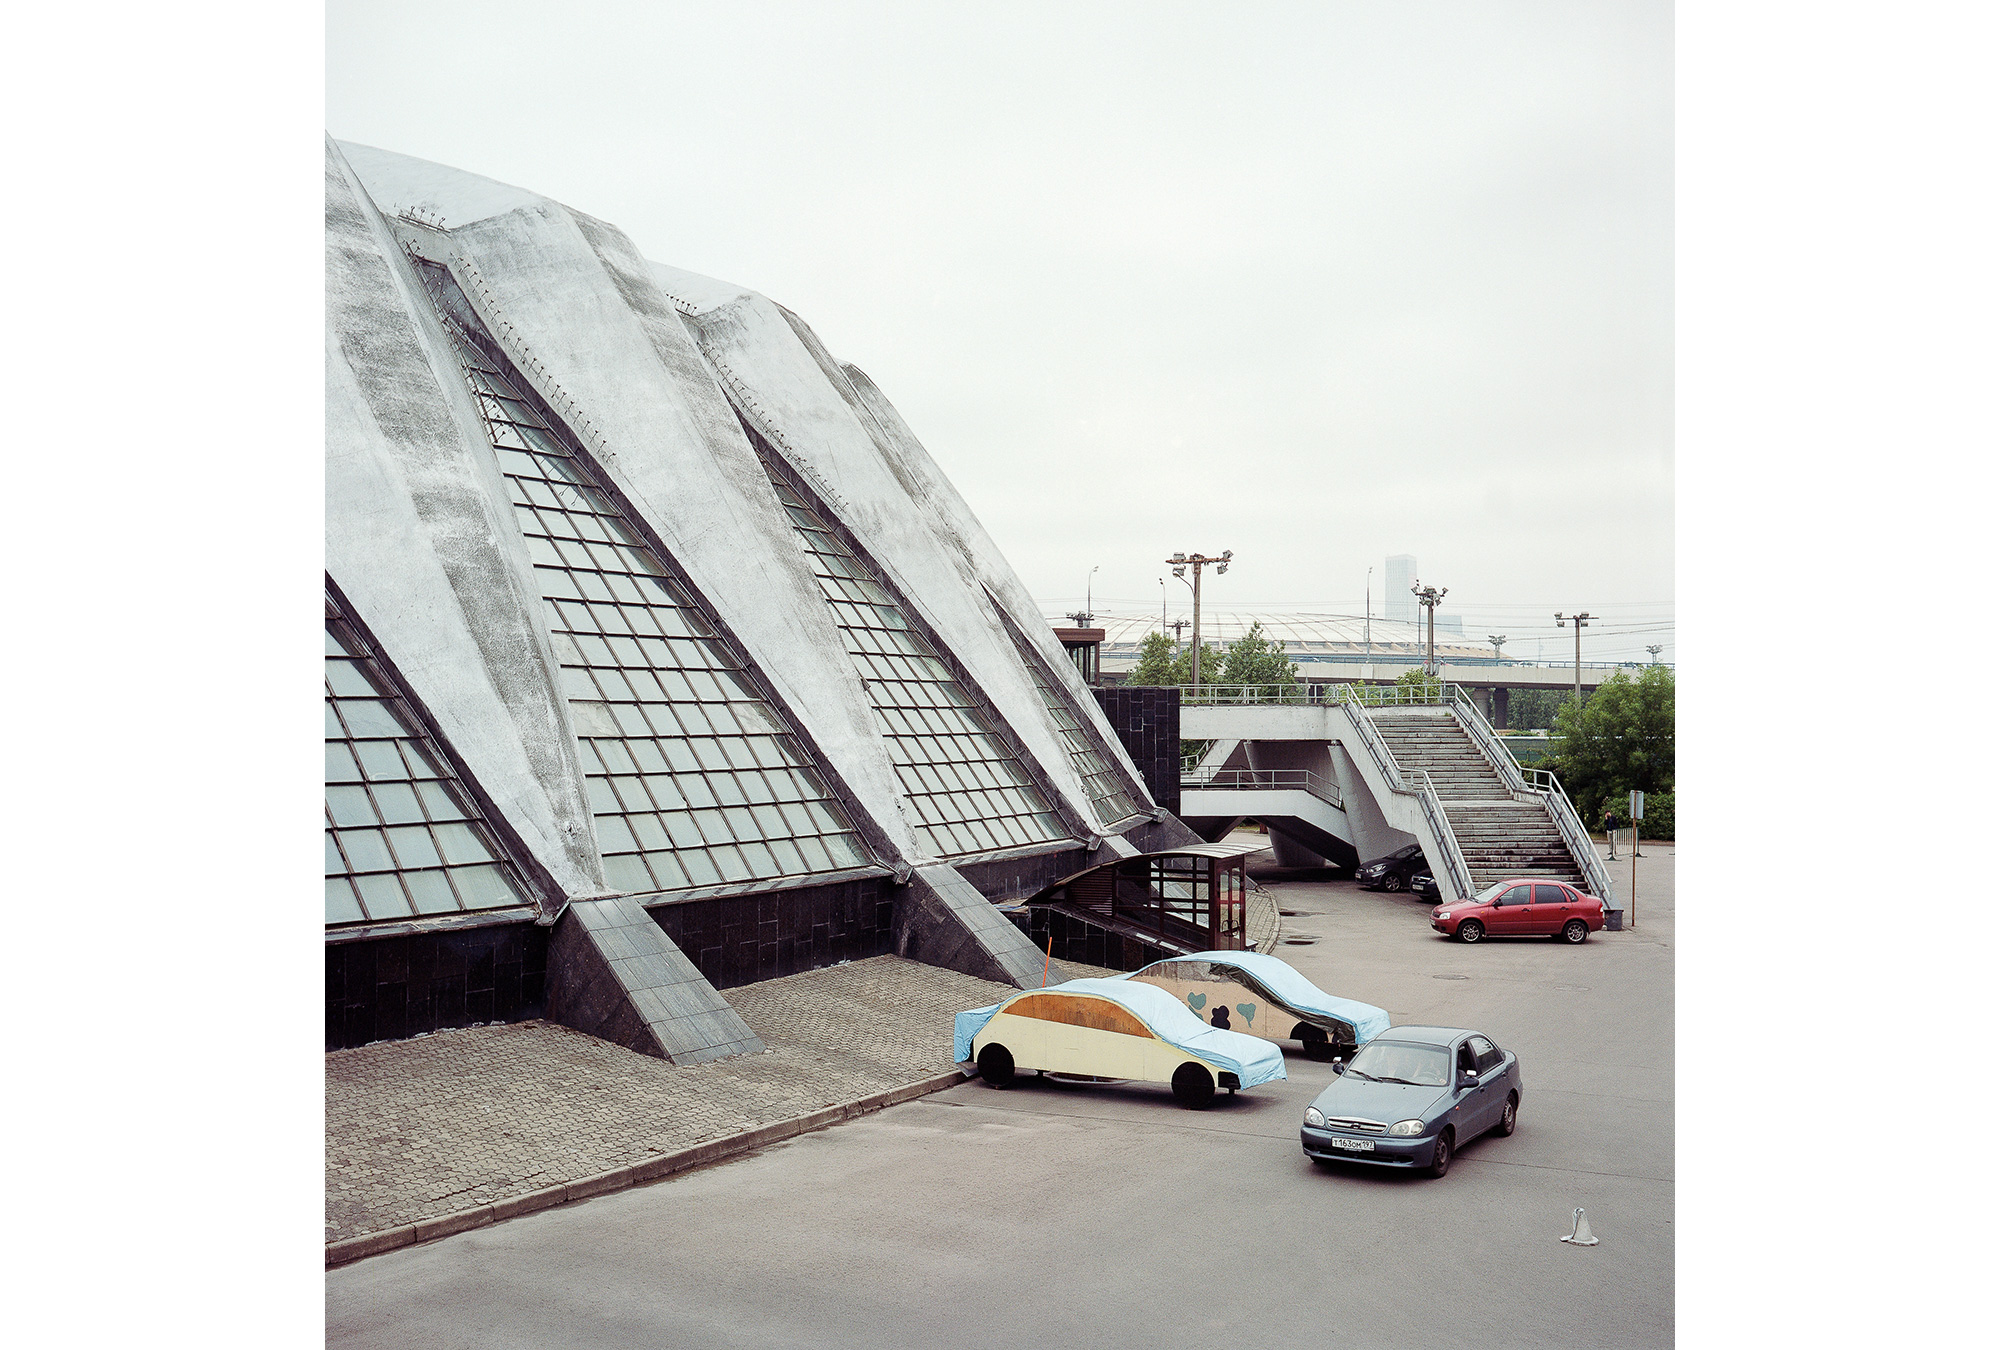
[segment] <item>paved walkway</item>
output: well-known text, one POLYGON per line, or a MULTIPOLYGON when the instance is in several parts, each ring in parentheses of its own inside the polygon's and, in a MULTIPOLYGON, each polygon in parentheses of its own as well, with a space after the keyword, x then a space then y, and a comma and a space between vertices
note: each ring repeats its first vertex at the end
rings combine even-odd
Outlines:
POLYGON ((767 1043, 767 1053, 679 1067, 544 1020, 455 1030, 326 1054, 326 1241, 332 1242, 489 1204, 915 1082, 952 1068, 952 1014, 1003 998, 1010 987, 892 956, 882 956, 723 991, 724 996, 767 1043))
MULTIPOLYGON (((326 1241, 330 1243, 471 1210, 918 1082, 952 1069, 952 1014, 1004 998, 1011 987, 889 955, 721 991, 769 1048, 764 1054, 678 1067, 548 1021, 458 1029, 326 1054, 326 1241)), ((1269 893, 1250 895, 1246 926, 1268 952, 1280 920, 1269 893)), ((1069 976, 1104 976, 1119 972, 1063 962, 1069 976)))

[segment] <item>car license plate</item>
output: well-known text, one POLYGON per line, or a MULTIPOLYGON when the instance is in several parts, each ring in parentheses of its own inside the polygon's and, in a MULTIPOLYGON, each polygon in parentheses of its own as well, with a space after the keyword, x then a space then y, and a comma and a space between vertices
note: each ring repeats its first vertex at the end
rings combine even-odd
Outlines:
POLYGON ((1336 1149, 1359 1152, 1366 1151, 1375 1151, 1375 1145, 1373 1141, 1368 1140, 1338 1137, 1332 1137, 1329 1141, 1330 1146, 1336 1149))

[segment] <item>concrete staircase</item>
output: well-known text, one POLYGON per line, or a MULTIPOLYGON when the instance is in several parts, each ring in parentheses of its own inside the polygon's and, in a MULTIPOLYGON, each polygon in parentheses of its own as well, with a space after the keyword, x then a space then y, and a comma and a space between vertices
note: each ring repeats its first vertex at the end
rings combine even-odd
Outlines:
POLYGON ((1589 889, 1547 808, 1537 801, 1516 801, 1491 764, 1448 709, 1421 707, 1372 709, 1370 716, 1409 787, 1419 788, 1427 771, 1468 866, 1475 891, 1509 876, 1547 877, 1589 889))
POLYGON ((1444 808, 1467 864, 1476 891, 1508 877, 1543 877, 1563 881, 1587 891, 1588 886, 1545 807, 1536 802, 1445 801, 1444 808))
POLYGON ((1424 707, 1374 709, 1370 716, 1411 788, 1420 788, 1422 771, 1427 771, 1441 799, 1446 802, 1475 801, 1512 801, 1511 794, 1499 775, 1447 709, 1424 707))

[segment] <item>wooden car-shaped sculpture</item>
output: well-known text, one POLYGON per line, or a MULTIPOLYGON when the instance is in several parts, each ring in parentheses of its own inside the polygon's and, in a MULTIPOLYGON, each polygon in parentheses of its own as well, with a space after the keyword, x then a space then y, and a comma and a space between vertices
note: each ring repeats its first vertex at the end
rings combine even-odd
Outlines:
POLYGON ((1297 1040, 1315 1060, 1349 1056, 1390 1025, 1390 1015, 1382 1008, 1324 993, 1286 962, 1266 954, 1237 951, 1208 951, 1157 962, 1120 978, 1157 987, 1183 1001, 1185 1007, 1214 1026, 1276 1041, 1297 1040))
POLYGON ((955 1019, 955 1054, 964 1072, 976 1072, 993 1087, 1005 1087, 1022 1070, 1095 1078, 1168 1083, 1180 1104, 1197 1109, 1208 1106, 1218 1085, 1231 1092, 1286 1076, 1282 1053, 1266 1041, 1213 1027, 1193 1015, 1182 1001, 1152 985, 1121 980, 1079 979, 1048 988, 1025 991, 988 1007, 958 1013, 955 1019))

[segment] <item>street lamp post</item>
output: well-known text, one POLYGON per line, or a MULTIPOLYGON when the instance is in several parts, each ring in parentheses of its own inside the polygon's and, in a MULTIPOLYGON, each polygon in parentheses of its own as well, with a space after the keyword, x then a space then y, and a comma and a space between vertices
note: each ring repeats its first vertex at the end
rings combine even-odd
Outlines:
POLYGON ((1425 675, 1434 677, 1437 673, 1435 659, 1435 607, 1448 592, 1448 588, 1423 587, 1420 582, 1410 588, 1412 593, 1426 610, 1427 624, 1426 655, 1424 669, 1425 675))
POLYGON ((1663 644, 1656 645, 1650 644, 1644 647, 1652 659, 1652 664, 1657 665, 1660 652, 1663 650, 1663 644))
POLYGON ((1490 644, 1494 646, 1497 660, 1502 658, 1502 648, 1508 639, 1506 635, 1497 635, 1489 634, 1487 639, 1490 644))
POLYGON ((1179 553, 1165 560, 1173 569, 1175 577, 1185 579, 1185 572, 1191 566, 1194 571, 1192 586, 1193 598, 1193 637, 1191 649, 1190 687, 1198 688, 1200 683, 1200 667, 1202 647, 1201 626, 1201 592, 1202 566, 1215 563, 1217 576, 1226 572, 1233 552, 1226 549, 1220 556, 1212 557, 1199 554, 1179 553))
POLYGON ((1567 616, 1559 612, 1554 615, 1560 628, 1573 624, 1575 629, 1575 697, 1580 707, 1582 702, 1581 687, 1581 630, 1588 625, 1587 621, 1595 617, 1583 612, 1567 616))

